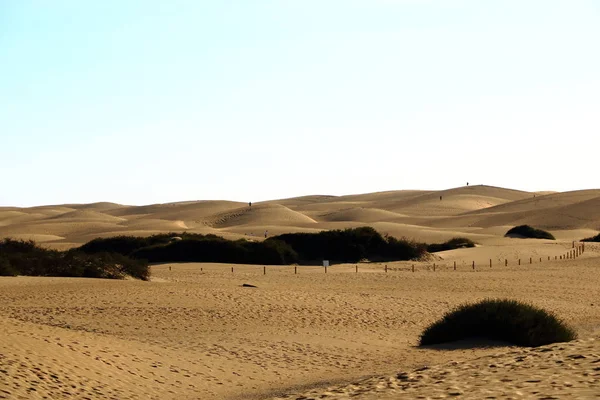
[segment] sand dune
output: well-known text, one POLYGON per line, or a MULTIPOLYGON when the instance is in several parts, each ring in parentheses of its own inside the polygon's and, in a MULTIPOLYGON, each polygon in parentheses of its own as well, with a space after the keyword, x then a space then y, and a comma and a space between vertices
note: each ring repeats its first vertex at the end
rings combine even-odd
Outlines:
POLYGON ((540 196, 536 195, 535 197, 530 196, 513 202, 493 207, 486 210, 474 210, 469 214, 495 213, 522 212, 529 212, 533 210, 539 210, 547 208, 551 208, 576 204, 588 200, 600 197, 600 189, 588 190, 574 191, 559 193, 554 193, 540 196))
POLYGON ((68 204, 64 206, 77 210, 106 211, 121 208, 128 207, 126 206, 115 203, 107 202, 96 202, 98 203, 80 204, 68 204))
POLYGON ((51 217, 48 219, 55 220, 60 222, 64 222, 66 221, 70 222, 83 221, 94 221, 110 223, 120 223, 126 221, 124 218, 115 217, 107 214, 95 211, 81 210, 76 210, 51 217))
POLYGON ((128 230, 142 230, 147 229, 163 231, 177 231, 188 230, 189 228, 184 221, 178 220, 170 220, 158 219, 145 218, 141 219, 135 219, 124 223, 128 230))
POLYGON ((406 216, 405 215, 391 212, 386 210, 377 209, 371 208, 356 207, 352 208, 326 213, 319 216, 319 221, 334 221, 338 222, 343 221, 357 221, 363 222, 392 221, 406 216))
POLYGON ((161 232, 182 231, 201 233, 212 233, 232 238, 244 237, 251 234, 259 239, 266 230, 271 234, 302 231, 311 232, 326 229, 338 229, 369 225, 395 236, 406 236, 421 240, 449 239, 453 235, 467 235, 477 239, 500 235, 514 225, 526 223, 550 230, 563 239, 579 239, 581 232, 592 235, 600 226, 600 189, 546 194, 525 192, 482 185, 475 185, 439 191, 404 190, 340 196, 316 195, 254 203, 251 209, 247 203, 227 201, 191 201, 141 206, 129 206, 112 203, 75 204, 44 206, 28 208, 0 207, 0 236, 23 235, 46 235, 48 245, 63 248, 69 243, 80 244, 97 236, 102 237, 133 232, 145 236, 161 232))
POLYGON ((507 204, 500 206, 468 213, 459 216, 423 223, 437 226, 470 226, 487 227, 500 226, 509 227, 523 224, 527 224, 545 229, 554 230, 595 229, 600 228, 600 196, 593 196, 598 193, 589 192, 570 196, 547 195, 543 197, 549 197, 538 204, 535 200, 530 200, 507 204))
POLYGON ((255 205, 251 207, 247 206, 228 212, 216 214, 207 219, 207 224, 216 227, 226 227, 244 225, 252 225, 256 226, 269 225, 300 225, 316 223, 316 221, 300 212, 294 211, 282 205, 265 204, 263 205, 255 205))
POLYGON ((438 216, 442 215, 444 216, 453 215, 467 211, 484 209, 501 204, 526 198, 531 197, 530 193, 500 188, 485 186, 466 186, 464 187, 427 193, 414 197, 399 200, 393 199, 385 201, 380 204, 380 208, 412 215, 438 216))

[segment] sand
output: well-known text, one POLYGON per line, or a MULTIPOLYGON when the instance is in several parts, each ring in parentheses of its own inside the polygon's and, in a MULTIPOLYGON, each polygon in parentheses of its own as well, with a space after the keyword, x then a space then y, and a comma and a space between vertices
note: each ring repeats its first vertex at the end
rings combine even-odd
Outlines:
MULTIPOLYGON (((164 231, 177 221, 203 232, 215 232, 231 237, 248 237, 251 230, 258 241, 260 229, 268 226, 270 231, 313 231, 330 227, 359 226, 369 219, 368 225, 395 233, 411 233, 424 239, 453 237, 459 234, 476 239, 479 247, 438 253, 430 262, 363 263, 356 265, 334 265, 326 271, 321 267, 266 266, 266 275, 262 265, 168 264, 152 266, 152 281, 19 277, 0 278, 0 398, 18 399, 103 398, 126 399, 342 399, 443 398, 598 398, 600 370, 600 244, 587 244, 585 253, 575 259, 553 260, 569 253, 573 240, 598 228, 592 212, 589 219, 554 230, 558 241, 509 239, 501 237, 516 215, 511 211, 493 209, 528 200, 529 193, 487 187, 447 190, 442 197, 455 198, 448 206, 439 205, 439 192, 398 192, 340 197, 317 196, 268 202, 251 206, 230 202, 193 202, 137 207, 110 204, 49 206, 32 209, 0 208, 0 236, 41 237, 45 246, 69 248, 91 237, 132 232, 139 234, 164 231), (506 297, 526 301, 554 312, 577 329, 579 341, 533 349, 515 348, 502 343, 464 342, 450 346, 418 348, 419 333, 455 305, 491 297, 506 297), (508 219, 490 227, 464 223, 504 212, 508 219), (218 229, 215 217, 228 216, 218 229), (482 207, 481 196, 494 205, 482 207), (423 215, 428 206, 433 212, 423 215)), ((561 199, 543 216, 549 225, 564 221, 564 215, 554 216, 555 206, 580 217, 578 207, 588 207, 595 197, 549 193, 561 199)), ((514 212, 524 212, 520 204, 514 212)))

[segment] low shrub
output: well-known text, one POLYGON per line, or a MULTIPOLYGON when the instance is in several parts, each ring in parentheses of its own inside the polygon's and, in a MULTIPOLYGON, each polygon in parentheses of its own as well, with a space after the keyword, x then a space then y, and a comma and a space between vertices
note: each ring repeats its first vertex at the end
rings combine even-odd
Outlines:
POLYGON ((290 246, 281 241, 251 242, 243 239, 232 241, 212 235, 193 239, 185 239, 171 242, 167 244, 156 245, 142 248, 131 253, 131 257, 139 259, 145 259, 151 262, 211 262, 245 264, 256 264, 285 265, 297 262, 297 254, 290 246))
POLYGON ((437 244, 431 244, 427 245, 427 251, 431 253, 436 252, 451 250, 459 248, 470 248, 475 247, 475 243, 471 240, 467 238, 461 237, 455 237, 443 243, 437 244))
POLYGON ((148 281, 150 274, 148 262, 144 260, 135 260, 117 253, 107 253, 87 254, 78 250, 71 250, 63 252, 43 248, 37 245, 32 241, 24 241, 5 239, 0 242, 0 275, 56 276, 65 277, 83 277, 121 279, 126 276, 130 276, 148 281))
POLYGON ((521 346, 535 347, 557 342, 566 342, 576 339, 576 332, 552 313, 528 304, 513 300, 501 299, 487 299, 474 304, 466 304, 458 307, 444 315, 442 319, 428 326, 420 336, 420 346, 450 342, 469 338, 480 337, 504 341, 521 346))
POLYGON ((555 237, 550 233, 546 231, 539 229, 534 228, 528 225, 522 225, 511 228, 505 235, 505 237, 514 237, 514 236, 526 238, 545 239, 555 240, 555 237))
POLYGON ((6 258, 0 255, 0 276, 14 276, 18 275, 17 271, 13 268, 9 260, 6 258))
POLYGON ((592 237, 587 238, 580 240, 583 242, 600 242, 600 234, 597 235, 592 237))
POLYGON ((366 259, 373 261, 387 261, 416 259, 422 256, 426 251, 426 245, 403 238, 399 239, 389 236, 383 236, 371 227, 359 227, 349 229, 324 231, 317 233, 292 233, 279 235, 266 240, 280 240, 291 246, 297 253, 301 263, 308 264, 320 263, 323 259, 331 262, 342 262, 354 263, 366 259))
POLYGON ((81 251, 90 254, 106 252, 117 253, 124 255, 128 255, 141 248, 163 244, 167 244, 178 234, 160 234, 147 237, 124 236, 124 235, 106 238, 100 238, 94 239, 78 248, 81 251))

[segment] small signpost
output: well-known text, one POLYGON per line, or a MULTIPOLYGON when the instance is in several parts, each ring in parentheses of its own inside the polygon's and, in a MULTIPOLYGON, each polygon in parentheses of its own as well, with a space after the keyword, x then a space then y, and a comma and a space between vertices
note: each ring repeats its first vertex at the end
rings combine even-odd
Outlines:
POLYGON ((323 266, 325 269, 325 273, 327 273, 327 267, 329 267, 329 260, 323 260, 323 266))

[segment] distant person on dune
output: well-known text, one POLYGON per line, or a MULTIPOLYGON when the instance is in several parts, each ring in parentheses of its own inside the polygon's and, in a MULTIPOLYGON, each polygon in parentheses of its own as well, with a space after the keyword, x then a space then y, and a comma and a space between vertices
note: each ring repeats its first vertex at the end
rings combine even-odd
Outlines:
POLYGON ((251 202, 248 203, 250 208, 252 206, 252 202, 251 202))

